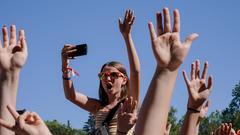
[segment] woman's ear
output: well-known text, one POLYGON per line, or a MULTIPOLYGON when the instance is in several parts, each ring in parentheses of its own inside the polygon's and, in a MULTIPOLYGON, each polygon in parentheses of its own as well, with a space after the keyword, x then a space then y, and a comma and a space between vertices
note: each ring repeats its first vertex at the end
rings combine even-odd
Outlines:
POLYGON ((122 84, 125 85, 127 83, 128 79, 125 75, 123 78, 123 80, 122 84))

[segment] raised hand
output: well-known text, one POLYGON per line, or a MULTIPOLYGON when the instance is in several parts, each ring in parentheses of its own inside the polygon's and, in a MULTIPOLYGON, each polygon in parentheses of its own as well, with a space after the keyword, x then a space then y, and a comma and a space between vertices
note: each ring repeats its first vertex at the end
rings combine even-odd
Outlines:
POLYGON ((203 72, 201 78, 200 75, 200 62, 201 61, 197 60, 195 62, 191 64, 191 80, 189 80, 185 71, 183 71, 183 75, 185 82, 187 86, 189 96, 188 103, 188 108, 191 108, 200 111, 204 103, 208 98, 211 92, 212 86, 213 77, 211 76, 208 77, 208 83, 207 85, 206 79, 208 67, 208 62, 205 62, 203 72))
POLYGON ((230 123, 222 123, 220 127, 210 134, 213 135, 238 135, 234 132, 236 131, 232 128, 232 124, 230 123))
POLYGON ((123 23, 120 17, 119 20, 119 27, 120 31, 125 38, 128 34, 132 33, 131 32, 131 29, 132 25, 134 22, 135 18, 134 14, 132 10, 126 10, 125 16, 124 19, 123 23))
POLYGON ((137 101, 133 101, 133 99, 131 96, 130 98, 126 98, 125 102, 122 105, 121 103, 120 109, 118 115, 118 124, 117 128, 118 126, 117 132, 118 130, 118 134, 125 133, 127 134, 130 129, 134 126, 137 120, 137 101))
POLYGON ((178 69, 181 64, 184 60, 187 55, 190 48, 193 40, 194 40, 199 36, 196 33, 192 34, 186 38, 185 42, 181 42, 180 39, 180 15, 178 10, 176 8, 174 11, 174 23, 172 31, 171 29, 170 16, 168 8, 165 7, 163 10, 164 20, 164 26, 162 23, 162 16, 161 12, 156 14, 157 24, 157 35, 156 33, 153 26, 152 22, 149 22, 149 27, 151 40, 152 44, 152 48, 159 68, 167 68, 171 70, 171 71, 174 70, 178 69))
POLYGON ((19 37, 17 41, 16 33, 16 29, 15 25, 11 25, 10 30, 10 38, 9 40, 7 27, 4 26, 2 29, 3 37, 3 45, 2 45, 0 40, 0 72, 4 73, 8 73, 11 71, 19 70, 22 68, 26 61, 28 53, 27 50, 27 44, 25 38, 24 30, 20 30, 19 33, 19 37))
POLYGON ((12 125, 1 119, 0 120, 0 125, 10 130, 11 130, 19 135, 51 135, 51 134, 47 127, 43 121, 38 115, 37 113, 31 112, 25 112, 24 114, 20 115, 14 110, 9 106, 7 106, 7 108, 15 120, 15 125, 12 125))

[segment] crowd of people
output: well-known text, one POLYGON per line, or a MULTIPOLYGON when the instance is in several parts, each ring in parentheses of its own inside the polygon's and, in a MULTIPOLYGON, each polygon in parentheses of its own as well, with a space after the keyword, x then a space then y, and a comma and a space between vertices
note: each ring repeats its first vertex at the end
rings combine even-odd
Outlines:
MULTIPOLYGON (((69 44, 65 44, 61 51, 63 88, 66 99, 83 109, 91 113, 95 116, 95 122, 96 130, 91 134, 96 135, 169 135, 171 130, 171 124, 167 122, 168 115, 172 96, 179 68, 187 56, 193 42, 199 35, 195 33, 189 35, 183 43, 180 38, 180 13, 176 8, 173 12, 173 27, 171 28, 169 9, 165 7, 162 12, 156 13, 157 26, 155 31, 153 23, 149 22, 148 24, 150 35, 152 49, 157 65, 150 84, 142 104, 140 102, 140 62, 134 44, 131 33, 132 26, 135 20, 134 14, 132 10, 127 10, 123 20, 119 19, 119 28, 126 45, 130 69, 129 77, 124 65, 117 61, 106 62, 100 70, 99 77, 99 98, 95 99, 87 96, 75 89, 71 78, 73 69, 70 67, 71 55, 77 51, 76 46, 69 44)), ((20 115, 16 110, 16 97, 18 89, 19 75, 27 59, 28 53, 26 40, 24 30, 20 30, 17 39, 16 29, 16 25, 10 25, 10 35, 6 26, 2 27, 3 42, 0 42, 0 135, 34 135, 51 135, 51 133, 39 115, 35 112, 27 111, 20 115)), ((203 71, 200 71, 200 60, 196 60, 191 65, 190 78, 185 70, 182 72, 188 94, 188 102, 186 106, 186 112, 183 124, 179 134, 184 135, 197 135, 201 121, 208 111, 209 103, 209 95, 211 94, 213 83, 213 76, 207 76, 208 68, 208 62, 204 63, 203 71)), ((215 135, 238 135, 232 127, 231 123, 223 123, 216 130, 208 134, 215 135)))

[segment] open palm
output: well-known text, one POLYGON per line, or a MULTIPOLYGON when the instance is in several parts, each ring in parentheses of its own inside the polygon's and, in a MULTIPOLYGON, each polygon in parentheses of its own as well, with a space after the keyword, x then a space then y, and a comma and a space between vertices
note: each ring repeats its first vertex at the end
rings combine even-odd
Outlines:
POLYGON ((185 42, 182 43, 180 40, 180 15, 178 9, 174 10, 174 21, 173 30, 171 31, 170 17, 168 8, 164 8, 163 10, 164 18, 164 27, 162 24, 162 16, 161 12, 156 14, 157 22, 157 35, 156 33, 153 26, 152 22, 149 23, 149 27, 152 44, 152 48, 159 68, 167 68, 171 70, 176 70, 181 64, 184 60, 187 55, 193 40, 195 40, 198 36, 196 33, 192 34, 186 38, 185 42))
POLYGON ((22 68, 26 61, 27 57, 27 45, 25 39, 24 30, 20 30, 19 35, 19 39, 17 42, 16 33, 16 28, 13 24, 10 29, 10 39, 9 41, 7 29, 8 28, 4 27, 2 28, 3 34, 3 47, 0 40, 0 69, 5 72, 6 72, 22 68))
POLYGON ((134 22, 135 18, 134 14, 132 10, 126 10, 125 16, 124 19, 123 23, 120 17, 119 20, 119 26, 120 32, 121 32, 123 36, 128 36, 126 35, 130 34, 132 25, 134 22))
POLYGON ((205 63, 203 72, 201 78, 200 75, 200 64, 199 60, 196 60, 191 66, 191 80, 189 80, 185 71, 183 72, 183 76, 187 86, 189 95, 188 103, 188 107, 191 108, 195 109, 200 111, 205 101, 207 101, 208 98, 211 92, 212 86, 212 76, 209 76, 208 79, 208 84, 206 84, 206 77, 208 68, 208 64, 207 62, 205 63))

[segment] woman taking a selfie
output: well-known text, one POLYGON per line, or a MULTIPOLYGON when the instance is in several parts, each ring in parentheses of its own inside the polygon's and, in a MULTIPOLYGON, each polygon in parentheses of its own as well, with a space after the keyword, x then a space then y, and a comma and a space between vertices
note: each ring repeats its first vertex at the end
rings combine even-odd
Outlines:
MULTIPOLYGON (((69 61, 72 57, 73 53, 77 51, 76 47, 71 45, 65 45, 62 50, 62 64, 63 78, 63 82, 65 97, 73 103, 85 110, 93 114, 95 117, 96 128, 101 128, 105 122, 107 122, 108 130, 108 134, 113 135, 117 134, 117 124, 116 110, 118 110, 118 104, 128 96, 133 98, 133 101, 139 101, 140 85, 140 65, 138 57, 134 45, 131 35, 131 28, 135 18, 131 10, 127 10, 124 19, 123 23, 119 18, 119 28, 122 35, 125 41, 127 49, 130 68, 130 79, 128 76, 125 67, 119 62, 114 61, 105 63, 102 67, 98 75, 100 80, 99 91, 99 99, 94 99, 87 96, 75 90, 73 84, 72 80, 69 78, 71 77, 69 69, 69 61)), ((126 131, 118 131, 119 132, 128 132, 126 131)))

